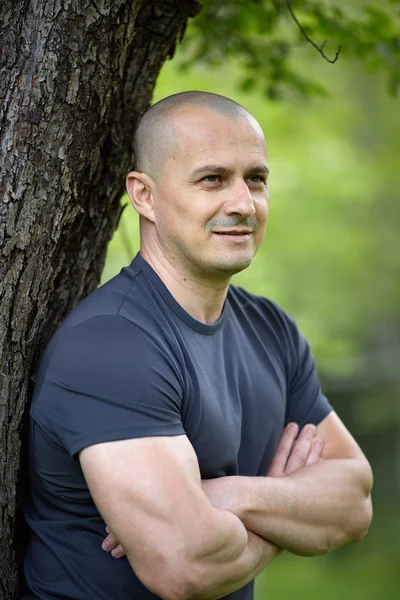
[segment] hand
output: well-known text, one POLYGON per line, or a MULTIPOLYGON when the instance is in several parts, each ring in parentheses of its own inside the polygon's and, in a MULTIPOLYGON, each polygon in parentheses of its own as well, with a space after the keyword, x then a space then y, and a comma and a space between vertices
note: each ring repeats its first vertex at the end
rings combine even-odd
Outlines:
MULTIPOLYGON (((283 477, 305 466, 310 465, 320 460, 321 455, 323 448, 323 442, 321 438, 316 435, 316 425, 306 424, 297 438, 299 429, 297 423, 290 423, 285 428, 267 473, 267 477, 283 477)), ((236 475, 231 477, 223 477, 206 480, 202 480, 202 487, 204 492, 212 504, 218 508, 222 508, 234 512, 237 505, 236 483, 237 479, 236 475)))
POLYGON ((316 436, 316 427, 311 424, 305 425, 296 440, 299 429, 297 423, 289 423, 284 430, 276 451, 266 475, 270 477, 283 477, 305 466, 310 465, 320 460, 323 448, 323 441, 320 437, 316 436))
POLYGON ((103 540, 102 545, 102 549, 107 552, 111 553, 113 557, 117 558, 121 558, 127 555, 123 547, 117 540, 108 527, 106 526, 107 537, 103 540))

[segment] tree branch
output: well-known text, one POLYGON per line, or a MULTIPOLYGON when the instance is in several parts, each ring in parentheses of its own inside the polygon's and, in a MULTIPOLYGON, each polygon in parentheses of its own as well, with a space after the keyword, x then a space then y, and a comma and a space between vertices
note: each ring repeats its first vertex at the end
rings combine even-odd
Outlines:
POLYGON ((334 64, 337 60, 339 56, 341 49, 340 44, 334 58, 330 59, 324 52, 324 48, 327 42, 327 40, 324 41, 321 46, 318 46, 308 35, 298 20, 294 12, 289 0, 286 1, 287 6, 292 18, 302 33, 305 38, 313 47, 317 49, 317 50, 328 63, 334 64))

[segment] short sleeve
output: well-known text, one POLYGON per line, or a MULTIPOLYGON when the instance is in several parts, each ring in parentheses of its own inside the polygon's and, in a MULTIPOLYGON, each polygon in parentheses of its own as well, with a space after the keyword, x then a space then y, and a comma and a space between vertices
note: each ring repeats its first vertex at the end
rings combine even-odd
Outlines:
POLYGON ((298 329, 295 323, 291 318, 286 316, 289 336, 288 339, 288 371, 287 402, 285 420, 286 423, 293 421, 297 423, 301 429, 306 423, 312 423, 317 425, 331 412, 332 408, 326 397, 322 392, 316 371, 315 362, 310 350, 309 345, 307 341, 298 329))
POLYGON ((73 456, 85 447, 98 443, 140 437, 179 435, 185 433, 181 419, 182 383, 177 362, 167 343, 120 316, 98 316, 74 326, 60 335, 50 360, 31 416, 73 456))

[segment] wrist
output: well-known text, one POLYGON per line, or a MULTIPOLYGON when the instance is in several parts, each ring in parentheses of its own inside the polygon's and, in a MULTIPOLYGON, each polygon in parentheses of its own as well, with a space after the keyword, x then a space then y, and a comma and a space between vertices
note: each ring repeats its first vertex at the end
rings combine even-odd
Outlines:
POLYGON ((226 476, 207 480, 202 480, 202 487, 205 494, 213 506, 216 508, 227 510, 237 516, 239 499, 238 498, 242 491, 243 486, 240 481, 248 478, 238 476, 226 476))
POLYGON ((228 489, 227 500, 227 504, 226 508, 242 521, 242 515, 244 515, 251 505, 251 498, 252 494, 251 483, 254 478, 242 476, 232 476, 228 478, 229 480, 227 491, 228 489))
POLYGON ((287 489, 290 482, 284 477, 279 478, 267 477, 242 477, 242 482, 237 482, 236 497, 236 504, 233 513, 239 517, 246 526, 253 521, 254 518, 261 515, 265 518, 276 518, 277 515, 290 511, 288 501, 290 496, 287 489))

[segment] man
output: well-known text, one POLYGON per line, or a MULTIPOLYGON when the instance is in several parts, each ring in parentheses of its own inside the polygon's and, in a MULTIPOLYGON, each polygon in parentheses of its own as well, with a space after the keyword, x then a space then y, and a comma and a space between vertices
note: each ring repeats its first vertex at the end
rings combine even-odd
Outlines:
POLYGON ((321 393, 309 347, 291 319, 275 304, 229 285, 231 275, 249 266, 264 236, 269 204, 266 145, 260 126, 243 107, 219 95, 190 92, 169 97, 149 109, 142 119, 135 136, 135 170, 126 177, 129 196, 140 217, 141 250, 130 266, 83 301, 57 331, 42 360, 31 411, 31 496, 24 511, 32 532, 26 559, 27 598, 118 599, 212 600, 226 596, 236 600, 252 599, 252 580, 282 549, 302 555, 318 554, 364 536, 371 519, 371 470, 359 447, 321 393), (112 532, 101 547, 106 523, 112 532))

